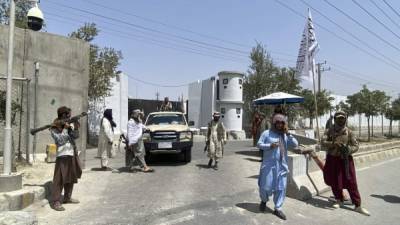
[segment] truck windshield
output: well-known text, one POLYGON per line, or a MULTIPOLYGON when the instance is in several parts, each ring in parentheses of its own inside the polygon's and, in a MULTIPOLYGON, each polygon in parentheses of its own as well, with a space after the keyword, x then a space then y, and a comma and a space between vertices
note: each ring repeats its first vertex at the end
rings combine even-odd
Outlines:
POLYGON ((147 120, 146 125, 179 125, 186 125, 185 119, 184 119, 183 115, 177 114, 155 114, 153 115, 149 115, 148 119, 147 120))

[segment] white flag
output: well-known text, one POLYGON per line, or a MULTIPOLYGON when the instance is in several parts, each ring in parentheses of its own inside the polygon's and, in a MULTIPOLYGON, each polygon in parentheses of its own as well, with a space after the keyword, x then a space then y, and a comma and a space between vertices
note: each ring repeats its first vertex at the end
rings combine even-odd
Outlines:
POLYGON ((296 73, 302 78, 311 82, 313 82, 313 76, 315 73, 315 55, 319 48, 318 42, 317 42, 316 38, 310 10, 308 8, 308 17, 303 33, 299 51, 296 68, 296 73))

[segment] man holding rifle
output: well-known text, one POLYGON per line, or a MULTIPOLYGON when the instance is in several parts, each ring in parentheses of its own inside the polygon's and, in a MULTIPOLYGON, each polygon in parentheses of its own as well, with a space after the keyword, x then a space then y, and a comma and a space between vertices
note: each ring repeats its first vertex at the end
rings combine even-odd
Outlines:
POLYGON ((58 116, 54 121, 50 129, 51 135, 54 140, 57 147, 56 163, 55 166, 53 181, 52 200, 52 208, 57 211, 63 211, 66 209, 62 206, 61 202, 65 204, 70 203, 79 203, 79 201, 72 198, 71 197, 74 184, 81 176, 82 172, 76 148, 75 141, 79 136, 79 130, 80 125, 78 121, 71 122, 71 109, 65 106, 61 106, 57 111, 58 116), (61 193, 64 188, 64 197, 62 202, 61 200, 61 193))
POLYGON ((337 111, 334 116, 334 125, 327 129, 321 142, 323 149, 327 151, 326 162, 323 171, 325 183, 331 187, 336 200, 333 206, 335 208, 343 207, 343 189, 347 189, 350 195, 352 201, 355 206, 355 211, 368 216, 371 214, 366 209, 361 207, 361 198, 358 190, 355 169, 352 154, 359 150, 359 145, 352 131, 346 126, 347 114, 341 111, 337 111))

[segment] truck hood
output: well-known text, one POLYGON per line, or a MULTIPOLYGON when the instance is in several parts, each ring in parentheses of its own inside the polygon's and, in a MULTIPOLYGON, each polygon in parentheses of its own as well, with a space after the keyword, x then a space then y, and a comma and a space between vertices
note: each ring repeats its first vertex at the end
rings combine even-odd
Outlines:
POLYGON ((145 127, 151 131, 149 132, 162 131, 175 131, 180 132, 185 131, 189 131, 189 127, 185 125, 149 125, 145 127))

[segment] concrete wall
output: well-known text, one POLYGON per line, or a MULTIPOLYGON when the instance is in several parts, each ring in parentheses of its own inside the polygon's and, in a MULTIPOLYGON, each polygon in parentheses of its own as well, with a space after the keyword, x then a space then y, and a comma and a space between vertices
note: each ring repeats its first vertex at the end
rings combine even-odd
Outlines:
MULTIPOLYGON (((34 94, 34 62, 40 62, 40 68, 37 93, 38 97, 37 125, 42 126, 51 123, 57 116, 57 108, 64 105, 69 106, 72 110, 73 115, 89 110, 87 98, 89 73, 89 44, 83 41, 46 33, 42 32, 37 32, 16 28, 14 44, 15 48, 14 53, 14 77, 25 77, 31 79, 29 96, 30 106, 30 110, 28 114, 30 118, 30 128, 33 127, 35 103, 34 94)), ((8 26, 0 25, 0 67, 0 74, 6 74, 7 62, 8 40, 8 26)), ((36 148, 38 153, 44 153, 47 144, 54 143, 48 130, 37 133, 37 144, 36 148)), ((81 119, 81 137, 77 140, 78 150, 86 150, 87 122, 87 118, 81 119)), ((30 138, 30 143, 32 143, 32 138, 30 138)), ((32 149, 32 144, 30 144, 30 149, 32 149)), ((24 135, 31 135, 27 133, 24 135)))
MULTIPOLYGON (((362 127, 366 128, 368 125, 367 121, 367 117, 363 114, 360 115, 358 114, 355 115, 348 118, 348 125, 354 127, 359 127, 359 120, 361 120, 361 127, 362 127)), ((340 101, 346 102, 347 96, 335 95, 330 95, 335 99, 331 102, 334 107, 340 103, 340 101)), ((320 127, 324 128, 327 120, 329 119, 330 115, 329 113, 328 113, 320 117, 319 116, 319 121, 320 127)), ((376 117, 374 117, 374 127, 381 127, 382 123, 382 119, 380 115, 376 117)), ((388 127, 390 123, 390 121, 384 117, 383 120, 383 125, 384 127, 388 127)), ((309 119, 304 119, 303 122, 306 126, 309 126, 309 119)), ((315 121, 314 119, 314 124, 312 125, 316 126, 315 121)), ((336 112, 334 111, 333 110, 332 115, 336 112)), ((369 122, 372 123, 372 120, 369 122)))

